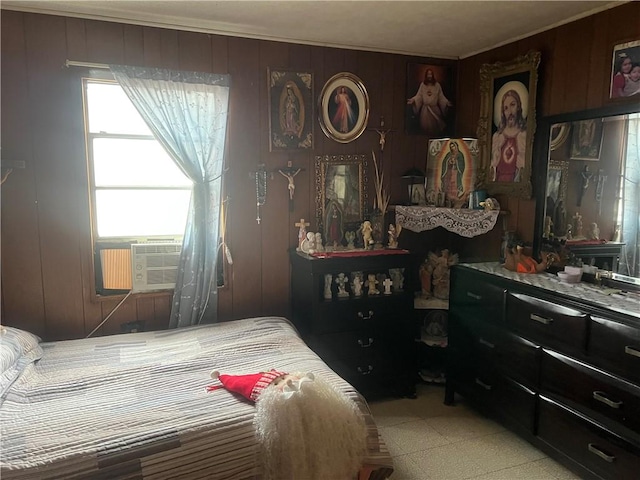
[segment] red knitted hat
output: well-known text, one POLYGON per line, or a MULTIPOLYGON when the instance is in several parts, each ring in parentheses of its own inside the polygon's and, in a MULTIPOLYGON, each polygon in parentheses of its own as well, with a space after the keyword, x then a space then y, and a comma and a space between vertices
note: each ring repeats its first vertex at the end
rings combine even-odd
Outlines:
POLYGON ((238 375, 228 375, 224 374, 220 375, 218 371, 213 371, 210 376, 215 379, 218 378, 223 385, 215 385, 206 387, 207 391, 212 391, 221 388, 225 388, 230 391, 238 393, 255 402, 264 388, 271 384, 274 380, 289 373, 273 369, 267 372, 261 372, 256 374, 238 375))

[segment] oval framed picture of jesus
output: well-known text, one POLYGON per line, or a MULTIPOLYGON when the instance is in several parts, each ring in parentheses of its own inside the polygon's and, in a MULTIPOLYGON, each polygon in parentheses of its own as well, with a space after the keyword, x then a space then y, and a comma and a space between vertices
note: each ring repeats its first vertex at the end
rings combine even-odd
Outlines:
POLYGON ((318 112, 320 126, 327 137, 340 143, 348 143, 359 137, 365 130, 369 114, 369 97, 362 81, 356 75, 346 72, 342 72, 333 76, 326 82, 318 99, 318 112))

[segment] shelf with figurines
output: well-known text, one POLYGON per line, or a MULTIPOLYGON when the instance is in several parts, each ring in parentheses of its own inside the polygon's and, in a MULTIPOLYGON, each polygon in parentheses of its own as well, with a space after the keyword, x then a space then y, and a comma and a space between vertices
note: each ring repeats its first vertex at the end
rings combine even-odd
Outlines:
POLYGON ((325 302, 329 301, 381 299, 402 295, 412 294, 404 288, 405 279, 404 274, 406 268, 411 266, 415 260, 410 251, 398 248, 394 225, 389 226, 387 247, 382 245, 382 237, 373 228, 370 221, 364 221, 359 229, 345 232, 344 242, 324 247, 321 233, 306 232, 308 224, 303 219, 295 225, 299 227, 299 245, 296 249, 297 254, 312 261, 319 279, 318 286, 319 293, 325 302))

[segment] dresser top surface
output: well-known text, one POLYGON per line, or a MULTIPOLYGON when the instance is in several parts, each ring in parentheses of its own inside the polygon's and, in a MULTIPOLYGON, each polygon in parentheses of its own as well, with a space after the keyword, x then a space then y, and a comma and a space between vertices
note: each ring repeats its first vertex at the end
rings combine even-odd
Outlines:
POLYGON ((501 264, 497 262, 483 262, 479 263, 464 263, 459 266, 490 274, 535 287, 579 301, 584 301, 618 312, 635 317, 640 319, 640 293, 635 292, 621 293, 617 290, 601 287, 583 282, 572 284, 561 282, 557 276, 549 273, 539 273, 535 274, 519 273, 508 270, 501 264))

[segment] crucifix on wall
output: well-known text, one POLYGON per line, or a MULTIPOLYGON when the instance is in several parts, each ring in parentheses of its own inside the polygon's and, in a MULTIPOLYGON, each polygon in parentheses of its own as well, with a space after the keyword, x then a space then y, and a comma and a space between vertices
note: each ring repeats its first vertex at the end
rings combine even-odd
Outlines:
POLYGON ((302 168, 296 168, 292 167, 292 161, 287 161, 287 167, 279 168, 278 172, 287 179, 288 183, 287 187, 289 192, 289 211, 293 211, 293 204, 295 189, 295 183, 294 178, 299 172, 303 170, 302 168))

